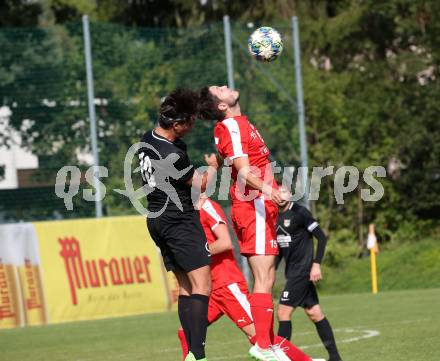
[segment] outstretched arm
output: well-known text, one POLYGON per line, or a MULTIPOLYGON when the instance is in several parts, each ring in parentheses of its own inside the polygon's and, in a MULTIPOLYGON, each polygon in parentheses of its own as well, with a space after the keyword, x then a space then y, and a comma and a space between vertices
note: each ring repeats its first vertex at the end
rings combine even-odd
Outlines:
POLYGON ((229 233, 227 225, 222 222, 216 225, 212 230, 216 237, 216 241, 210 244, 209 245, 209 250, 212 255, 215 255, 233 249, 233 245, 229 233))
POLYGON ((280 205, 283 200, 281 194, 278 190, 273 188, 271 183, 270 185, 265 183, 258 177, 252 174, 248 158, 247 156, 241 156, 243 157, 238 157, 233 160, 233 165, 237 171, 239 175, 239 177, 243 177, 245 180, 247 185, 254 189, 262 192, 266 196, 273 200, 276 204, 280 205))

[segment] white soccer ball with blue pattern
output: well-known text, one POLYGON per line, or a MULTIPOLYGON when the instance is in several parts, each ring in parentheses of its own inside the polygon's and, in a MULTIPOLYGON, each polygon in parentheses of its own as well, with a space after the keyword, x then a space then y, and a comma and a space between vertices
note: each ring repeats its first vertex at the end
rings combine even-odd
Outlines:
POLYGON ((273 61, 282 53, 283 47, 283 42, 281 36, 278 31, 271 27, 260 27, 253 32, 249 38, 248 43, 248 47, 249 51, 254 58, 260 61, 269 62, 273 61))

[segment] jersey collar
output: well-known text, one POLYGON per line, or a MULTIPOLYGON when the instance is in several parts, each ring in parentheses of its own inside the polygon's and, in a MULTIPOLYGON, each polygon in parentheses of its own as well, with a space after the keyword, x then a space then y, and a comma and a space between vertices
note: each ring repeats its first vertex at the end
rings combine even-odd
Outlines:
POLYGON ((248 117, 245 115, 238 115, 240 116, 229 117, 222 120, 218 120, 219 124, 220 123, 228 119, 233 119, 237 121, 244 120, 244 121, 248 121, 248 117))
POLYGON ((233 117, 234 119, 239 120, 243 120, 247 121, 248 119, 248 117, 244 115, 239 115, 241 116, 237 116, 233 117))
POLYGON ((162 136, 161 136, 158 134, 153 130, 152 129, 152 134, 153 138, 169 143, 172 144, 174 143, 170 141, 162 136))
POLYGON ((289 206, 288 209, 281 211, 280 209, 279 214, 284 214, 286 212, 290 211, 292 208, 294 204, 294 203, 295 202, 291 201, 289 206))

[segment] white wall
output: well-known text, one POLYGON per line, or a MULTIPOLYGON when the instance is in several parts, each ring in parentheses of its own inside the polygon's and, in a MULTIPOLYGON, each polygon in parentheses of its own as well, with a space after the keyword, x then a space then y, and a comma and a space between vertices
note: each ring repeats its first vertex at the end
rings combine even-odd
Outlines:
POLYGON ((9 136, 12 141, 10 147, 0 146, 0 166, 5 166, 5 172, 4 179, 0 181, 0 189, 11 189, 18 188, 17 170, 22 169, 34 169, 38 168, 38 157, 34 155, 21 146, 21 138, 18 132, 12 130, 9 126, 9 119, 12 113, 9 107, 3 106, 0 109, 0 133, 9 136))

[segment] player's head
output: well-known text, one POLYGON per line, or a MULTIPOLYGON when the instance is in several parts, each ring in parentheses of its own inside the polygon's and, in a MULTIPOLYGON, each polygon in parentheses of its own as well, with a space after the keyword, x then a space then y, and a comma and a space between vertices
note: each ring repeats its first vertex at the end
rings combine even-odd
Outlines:
POLYGON ((205 87, 200 90, 199 97, 199 117, 206 120, 222 120, 227 117, 229 111, 233 108, 237 106, 240 97, 239 92, 231 89, 226 86, 214 86, 205 87))
POLYGON ((158 122, 161 128, 173 130, 174 133, 179 137, 183 136, 193 129, 198 107, 198 94, 190 89, 180 88, 170 93, 163 101, 160 107, 158 122))
POLYGON ((278 206, 280 206, 280 208, 284 208, 289 202, 290 204, 290 199, 292 198, 292 194, 290 189, 291 188, 284 184, 280 186, 279 190, 283 199, 282 203, 278 206))

